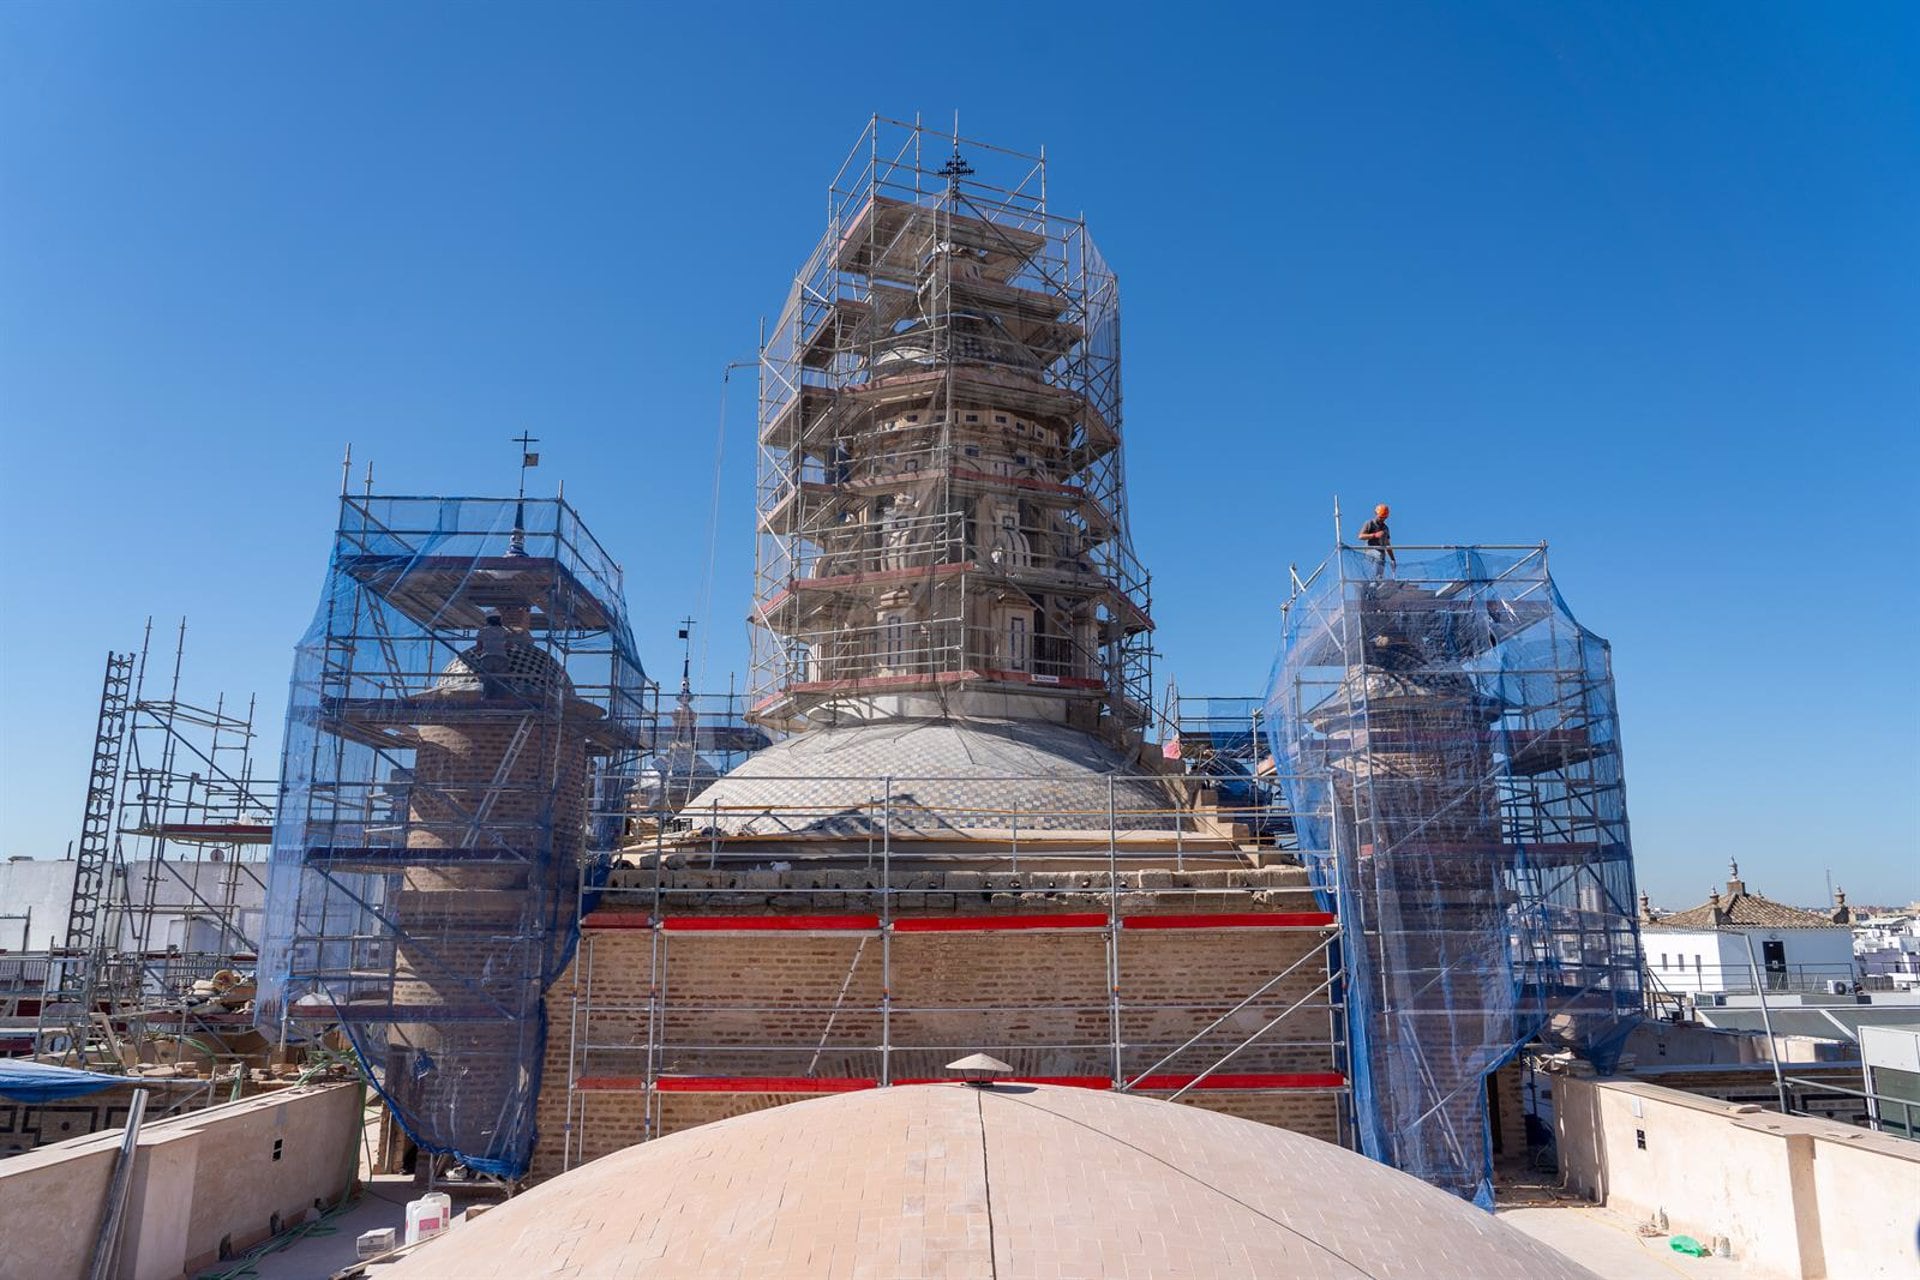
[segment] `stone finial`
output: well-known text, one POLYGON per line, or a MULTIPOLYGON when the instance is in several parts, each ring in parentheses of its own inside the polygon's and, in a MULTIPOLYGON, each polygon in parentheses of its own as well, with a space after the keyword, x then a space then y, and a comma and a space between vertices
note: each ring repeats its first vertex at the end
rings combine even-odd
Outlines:
POLYGON ((1730 898, 1746 893, 1746 887, 1740 875, 1737 859, 1730 858, 1730 877, 1727 883, 1727 893, 1730 898))

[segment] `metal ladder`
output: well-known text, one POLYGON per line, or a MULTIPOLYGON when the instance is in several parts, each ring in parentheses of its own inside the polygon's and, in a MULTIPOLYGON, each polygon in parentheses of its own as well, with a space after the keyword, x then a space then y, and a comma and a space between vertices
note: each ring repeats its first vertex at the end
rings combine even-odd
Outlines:
POLYGON ((66 1033, 62 1055, 85 1061, 102 949, 99 933, 103 907, 114 862, 114 826, 136 654, 108 653, 81 831, 76 847, 76 866, 64 946, 50 961, 35 1039, 37 1050, 47 1052, 49 1033, 66 1033))

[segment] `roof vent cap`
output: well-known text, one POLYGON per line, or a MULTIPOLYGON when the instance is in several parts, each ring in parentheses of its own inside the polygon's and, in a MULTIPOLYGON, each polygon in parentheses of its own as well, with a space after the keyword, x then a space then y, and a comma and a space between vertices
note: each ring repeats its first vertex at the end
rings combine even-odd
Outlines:
POLYGON ((991 1088, 995 1079, 1010 1076, 1013 1070, 1010 1065, 983 1053, 977 1053, 947 1064, 946 1069, 957 1074, 960 1079, 976 1088, 991 1088))

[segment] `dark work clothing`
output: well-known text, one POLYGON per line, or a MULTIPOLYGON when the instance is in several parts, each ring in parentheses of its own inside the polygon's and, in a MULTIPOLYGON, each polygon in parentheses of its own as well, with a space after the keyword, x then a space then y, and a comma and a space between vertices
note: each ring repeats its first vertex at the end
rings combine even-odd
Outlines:
POLYGON ((1366 522, 1361 531, 1361 540, 1375 561, 1374 575, 1376 579, 1383 577, 1392 554, 1390 533, 1386 519, 1376 517, 1366 522), (1371 534, 1377 534, 1378 538, 1370 538, 1371 534))

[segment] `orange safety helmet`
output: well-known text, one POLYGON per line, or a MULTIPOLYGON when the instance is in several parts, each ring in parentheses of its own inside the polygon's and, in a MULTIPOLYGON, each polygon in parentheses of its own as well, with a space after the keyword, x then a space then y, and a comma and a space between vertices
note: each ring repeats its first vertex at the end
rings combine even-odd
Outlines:
POLYGON ((1375 513, 1377 517, 1386 518, 1390 513, 1390 507, 1383 503, 1376 506, 1375 513))

